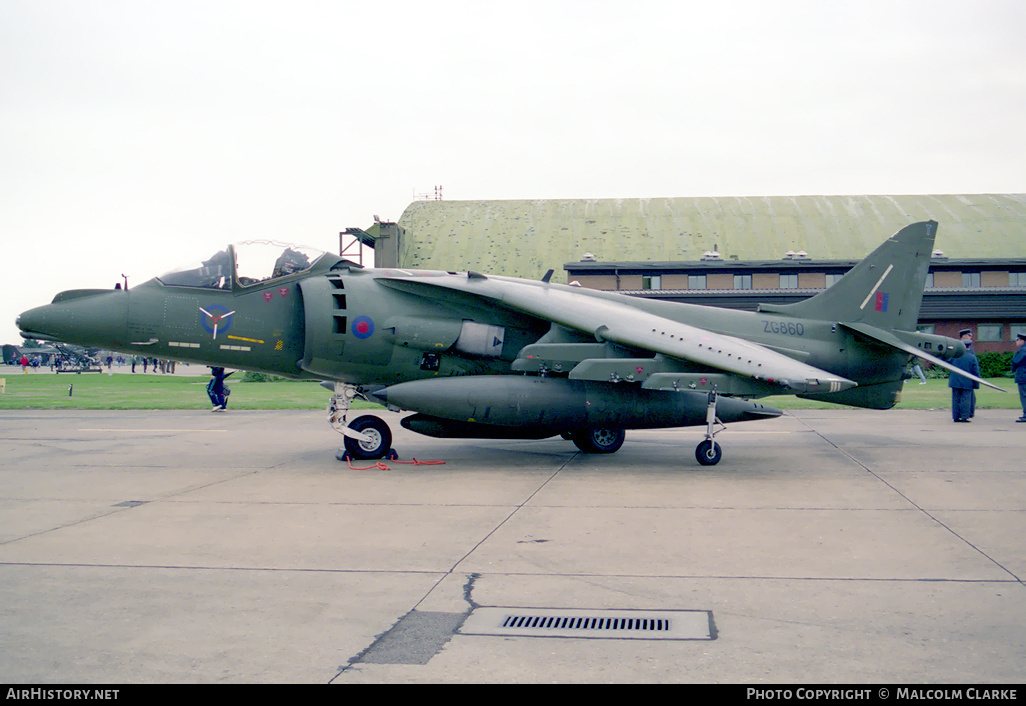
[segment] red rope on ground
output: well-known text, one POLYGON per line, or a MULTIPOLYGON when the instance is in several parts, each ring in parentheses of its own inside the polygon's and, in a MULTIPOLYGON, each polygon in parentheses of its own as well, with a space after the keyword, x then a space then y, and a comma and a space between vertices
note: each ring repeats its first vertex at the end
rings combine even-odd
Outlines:
POLYGON ((364 467, 357 467, 353 466, 351 458, 347 457, 347 461, 348 467, 352 470, 367 470, 376 469, 388 471, 391 470, 387 465, 380 461, 370 466, 364 467))
MULTIPOLYGON (((424 461, 413 458, 409 461, 392 460, 393 463, 412 465, 443 465, 447 462, 443 460, 430 460, 424 461)), ((380 461, 370 466, 364 467, 357 467, 353 466, 351 458, 347 458, 348 467, 352 470, 370 470, 375 469, 387 471, 392 470, 389 466, 380 461)))

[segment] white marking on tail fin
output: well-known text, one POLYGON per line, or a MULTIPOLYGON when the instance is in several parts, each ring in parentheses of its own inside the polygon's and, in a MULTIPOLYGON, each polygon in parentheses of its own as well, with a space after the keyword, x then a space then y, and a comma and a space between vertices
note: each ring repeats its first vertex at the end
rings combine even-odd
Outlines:
POLYGON ((888 267, 876 284, 870 291, 860 306, 860 310, 864 309, 867 304, 877 291, 882 284, 884 280, 892 270, 894 266, 892 263, 888 267))

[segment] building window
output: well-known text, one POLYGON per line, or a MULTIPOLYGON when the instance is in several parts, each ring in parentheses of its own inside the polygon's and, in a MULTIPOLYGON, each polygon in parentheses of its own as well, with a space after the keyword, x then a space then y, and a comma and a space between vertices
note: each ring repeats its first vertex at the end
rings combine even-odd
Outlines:
POLYGON ((734 290, 747 290, 752 289, 752 275, 748 274, 740 274, 742 275, 734 274, 734 290))
POLYGON ((652 276, 642 276, 642 290, 657 290, 661 289, 661 276, 657 275, 652 276))
POLYGON ((929 272, 926 277, 925 284, 925 288, 934 288, 934 272, 929 272))
POLYGON ((798 289, 798 274, 780 274, 780 288, 785 289, 798 289))
POLYGON ((991 342, 1002 341, 1002 334, 1003 324, 978 324, 976 340, 980 342, 991 342))
POLYGON ((828 288, 832 286, 843 277, 843 273, 827 273, 825 276, 825 286, 828 288))
POLYGON ((1009 274, 1009 286, 1014 287, 1026 287, 1026 272, 1013 272, 1009 274))
POLYGON ((707 289, 707 275, 688 275, 688 289, 698 289, 702 290, 707 289))
POLYGON ((962 272, 962 288, 977 288, 981 287, 981 276, 980 272, 962 272))

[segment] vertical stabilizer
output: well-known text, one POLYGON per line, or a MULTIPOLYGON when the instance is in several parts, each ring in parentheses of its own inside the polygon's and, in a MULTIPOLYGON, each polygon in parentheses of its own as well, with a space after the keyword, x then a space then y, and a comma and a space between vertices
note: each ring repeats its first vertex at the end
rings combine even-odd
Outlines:
POLYGON ((880 328, 915 331, 938 224, 932 220, 908 225, 887 240, 828 289, 809 299, 794 304, 773 306, 761 305, 759 311, 781 313, 801 318, 846 322, 857 322, 880 328))

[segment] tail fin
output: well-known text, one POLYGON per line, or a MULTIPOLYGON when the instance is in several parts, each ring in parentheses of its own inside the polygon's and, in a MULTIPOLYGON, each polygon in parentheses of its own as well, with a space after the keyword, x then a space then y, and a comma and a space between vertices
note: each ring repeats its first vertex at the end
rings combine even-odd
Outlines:
POLYGON ((759 311, 785 314, 801 318, 846 322, 858 322, 884 329, 915 331, 938 223, 932 220, 908 225, 887 240, 828 289, 807 300, 787 305, 760 305, 759 311))

